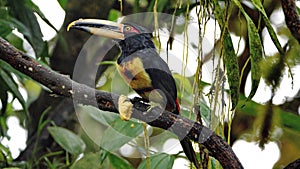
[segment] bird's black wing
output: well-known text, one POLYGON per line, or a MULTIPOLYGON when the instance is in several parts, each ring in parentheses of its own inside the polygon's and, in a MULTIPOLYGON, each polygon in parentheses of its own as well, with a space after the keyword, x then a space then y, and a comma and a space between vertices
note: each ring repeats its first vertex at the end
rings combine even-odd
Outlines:
MULTIPOLYGON (((159 56, 155 49, 144 49, 146 50, 139 51, 137 55, 140 57, 142 57, 143 65, 145 69, 151 80, 151 83, 154 89, 158 89, 162 91, 166 97, 167 101, 166 110, 170 111, 176 114, 179 114, 179 106, 178 108, 176 104, 177 98, 177 91, 175 81, 168 66, 164 60, 159 56)), ((180 140, 180 142, 182 147, 187 157, 196 167, 196 168, 200 168, 199 165, 196 155, 191 142, 189 138, 185 137, 180 140)))
POLYGON ((151 80, 151 83, 154 89, 158 89, 163 92, 163 93, 166 98, 167 103, 166 108, 166 110, 173 112, 177 114, 179 113, 178 111, 178 107, 176 106, 177 92, 175 81, 168 66, 164 60, 159 56, 155 49, 151 48, 150 49, 146 49, 141 51, 139 51, 139 57, 142 57, 143 65, 145 69, 151 80))

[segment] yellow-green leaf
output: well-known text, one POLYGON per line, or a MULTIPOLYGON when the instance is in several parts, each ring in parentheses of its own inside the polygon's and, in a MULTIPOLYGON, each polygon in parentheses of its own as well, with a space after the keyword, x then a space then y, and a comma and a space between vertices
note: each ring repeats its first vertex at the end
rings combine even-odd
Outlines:
POLYGON ((262 4, 260 0, 251 0, 253 4, 262 15, 262 17, 269 33, 272 40, 280 54, 283 54, 284 52, 283 48, 282 48, 280 43, 274 30, 266 13, 262 4))
POLYGON ((230 89, 230 92, 232 104, 231 110, 235 108, 238 102, 239 98, 239 77, 240 77, 237 57, 235 52, 234 49, 229 31, 224 22, 224 12, 221 8, 217 0, 215 0, 214 3, 214 13, 222 31, 222 42, 224 54, 224 62, 229 85, 230 89))
POLYGON ((251 19, 248 15, 244 10, 242 6, 238 0, 233 0, 233 1, 243 14, 244 15, 247 22, 248 33, 249 41, 250 54, 251 66, 251 76, 252 84, 250 93, 248 97, 248 100, 252 99, 256 92, 262 75, 261 73, 260 66, 260 62, 263 58, 263 50, 259 34, 257 29, 255 25, 251 19))

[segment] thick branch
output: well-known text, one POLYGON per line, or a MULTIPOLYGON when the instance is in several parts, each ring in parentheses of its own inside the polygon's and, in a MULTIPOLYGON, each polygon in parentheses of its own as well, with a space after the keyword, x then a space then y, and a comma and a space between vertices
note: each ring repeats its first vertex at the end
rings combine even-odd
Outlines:
POLYGON ((300 22, 299 15, 297 11, 297 6, 296 8, 295 0, 281 0, 282 6, 283 11, 285 15, 285 21, 287 26, 291 32, 292 34, 298 41, 300 44, 300 22))
MULTIPOLYGON (((67 97, 73 97, 74 102, 89 105, 96 106, 100 109, 118 113, 117 105, 113 104, 117 102, 119 96, 115 94, 96 90, 87 86, 71 80, 68 76, 64 76, 45 67, 29 57, 18 51, 7 42, 0 38, 0 58, 19 71, 27 75, 33 79, 47 87, 56 94, 67 97)), ((149 125, 171 131, 180 138, 187 136, 192 140, 205 146, 210 152, 211 156, 215 158, 220 162, 224 169, 238 169, 243 168, 240 162, 234 153, 232 149, 224 140, 209 129, 193 121, 166 111, 162 111, 158 108, 151 109, 151 112, 145 113, 148 106, 140 102, 135 102, 132 117, 147 122, 149 125)))

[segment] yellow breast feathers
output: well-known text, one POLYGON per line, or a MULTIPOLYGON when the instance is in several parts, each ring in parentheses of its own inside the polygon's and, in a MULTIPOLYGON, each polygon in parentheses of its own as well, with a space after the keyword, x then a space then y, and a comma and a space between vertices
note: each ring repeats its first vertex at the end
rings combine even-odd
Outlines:
POLYGON ((149 76, 145 70, 142 61, 137 57, 132 57, 134 58, 128 61, 124 62, 117 66, 119 72, 126 82, 132 89, 137 90, 141 89, 148 88, 152 87, 151 82, 151 80, 149 76))

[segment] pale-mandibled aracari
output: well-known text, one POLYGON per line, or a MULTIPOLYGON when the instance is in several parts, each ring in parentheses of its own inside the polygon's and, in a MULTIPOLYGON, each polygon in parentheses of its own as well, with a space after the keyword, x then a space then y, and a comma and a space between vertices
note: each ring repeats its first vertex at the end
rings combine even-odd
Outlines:
MULTIPOLYGON (((127 84, 141 96, 143 100, 158 104, 166 110, 179 115, 180 110, 180 106, 178 102, 176 85, 175 81, 167 64, 159 55, 152 40, 152 33, 143 27, 132 23, 125 23, 121 24, 114 22, 104 20, 92 19, 81 19, 71 23, 68 27, 68 29, 77 29, 85 31, 95 35, 101 36, 114 39, 121 50, 121 54, 117 60, 117 67, 121 76, 123 77, 127 84)), ((185 153, 188 159, 199 169, 199 165, 192 144, 189 138, 185 137, 180 142, 185 153)), ((122 115, 123 110, 119 110, 122 119, 128 120, 131 115, 122 115)))

